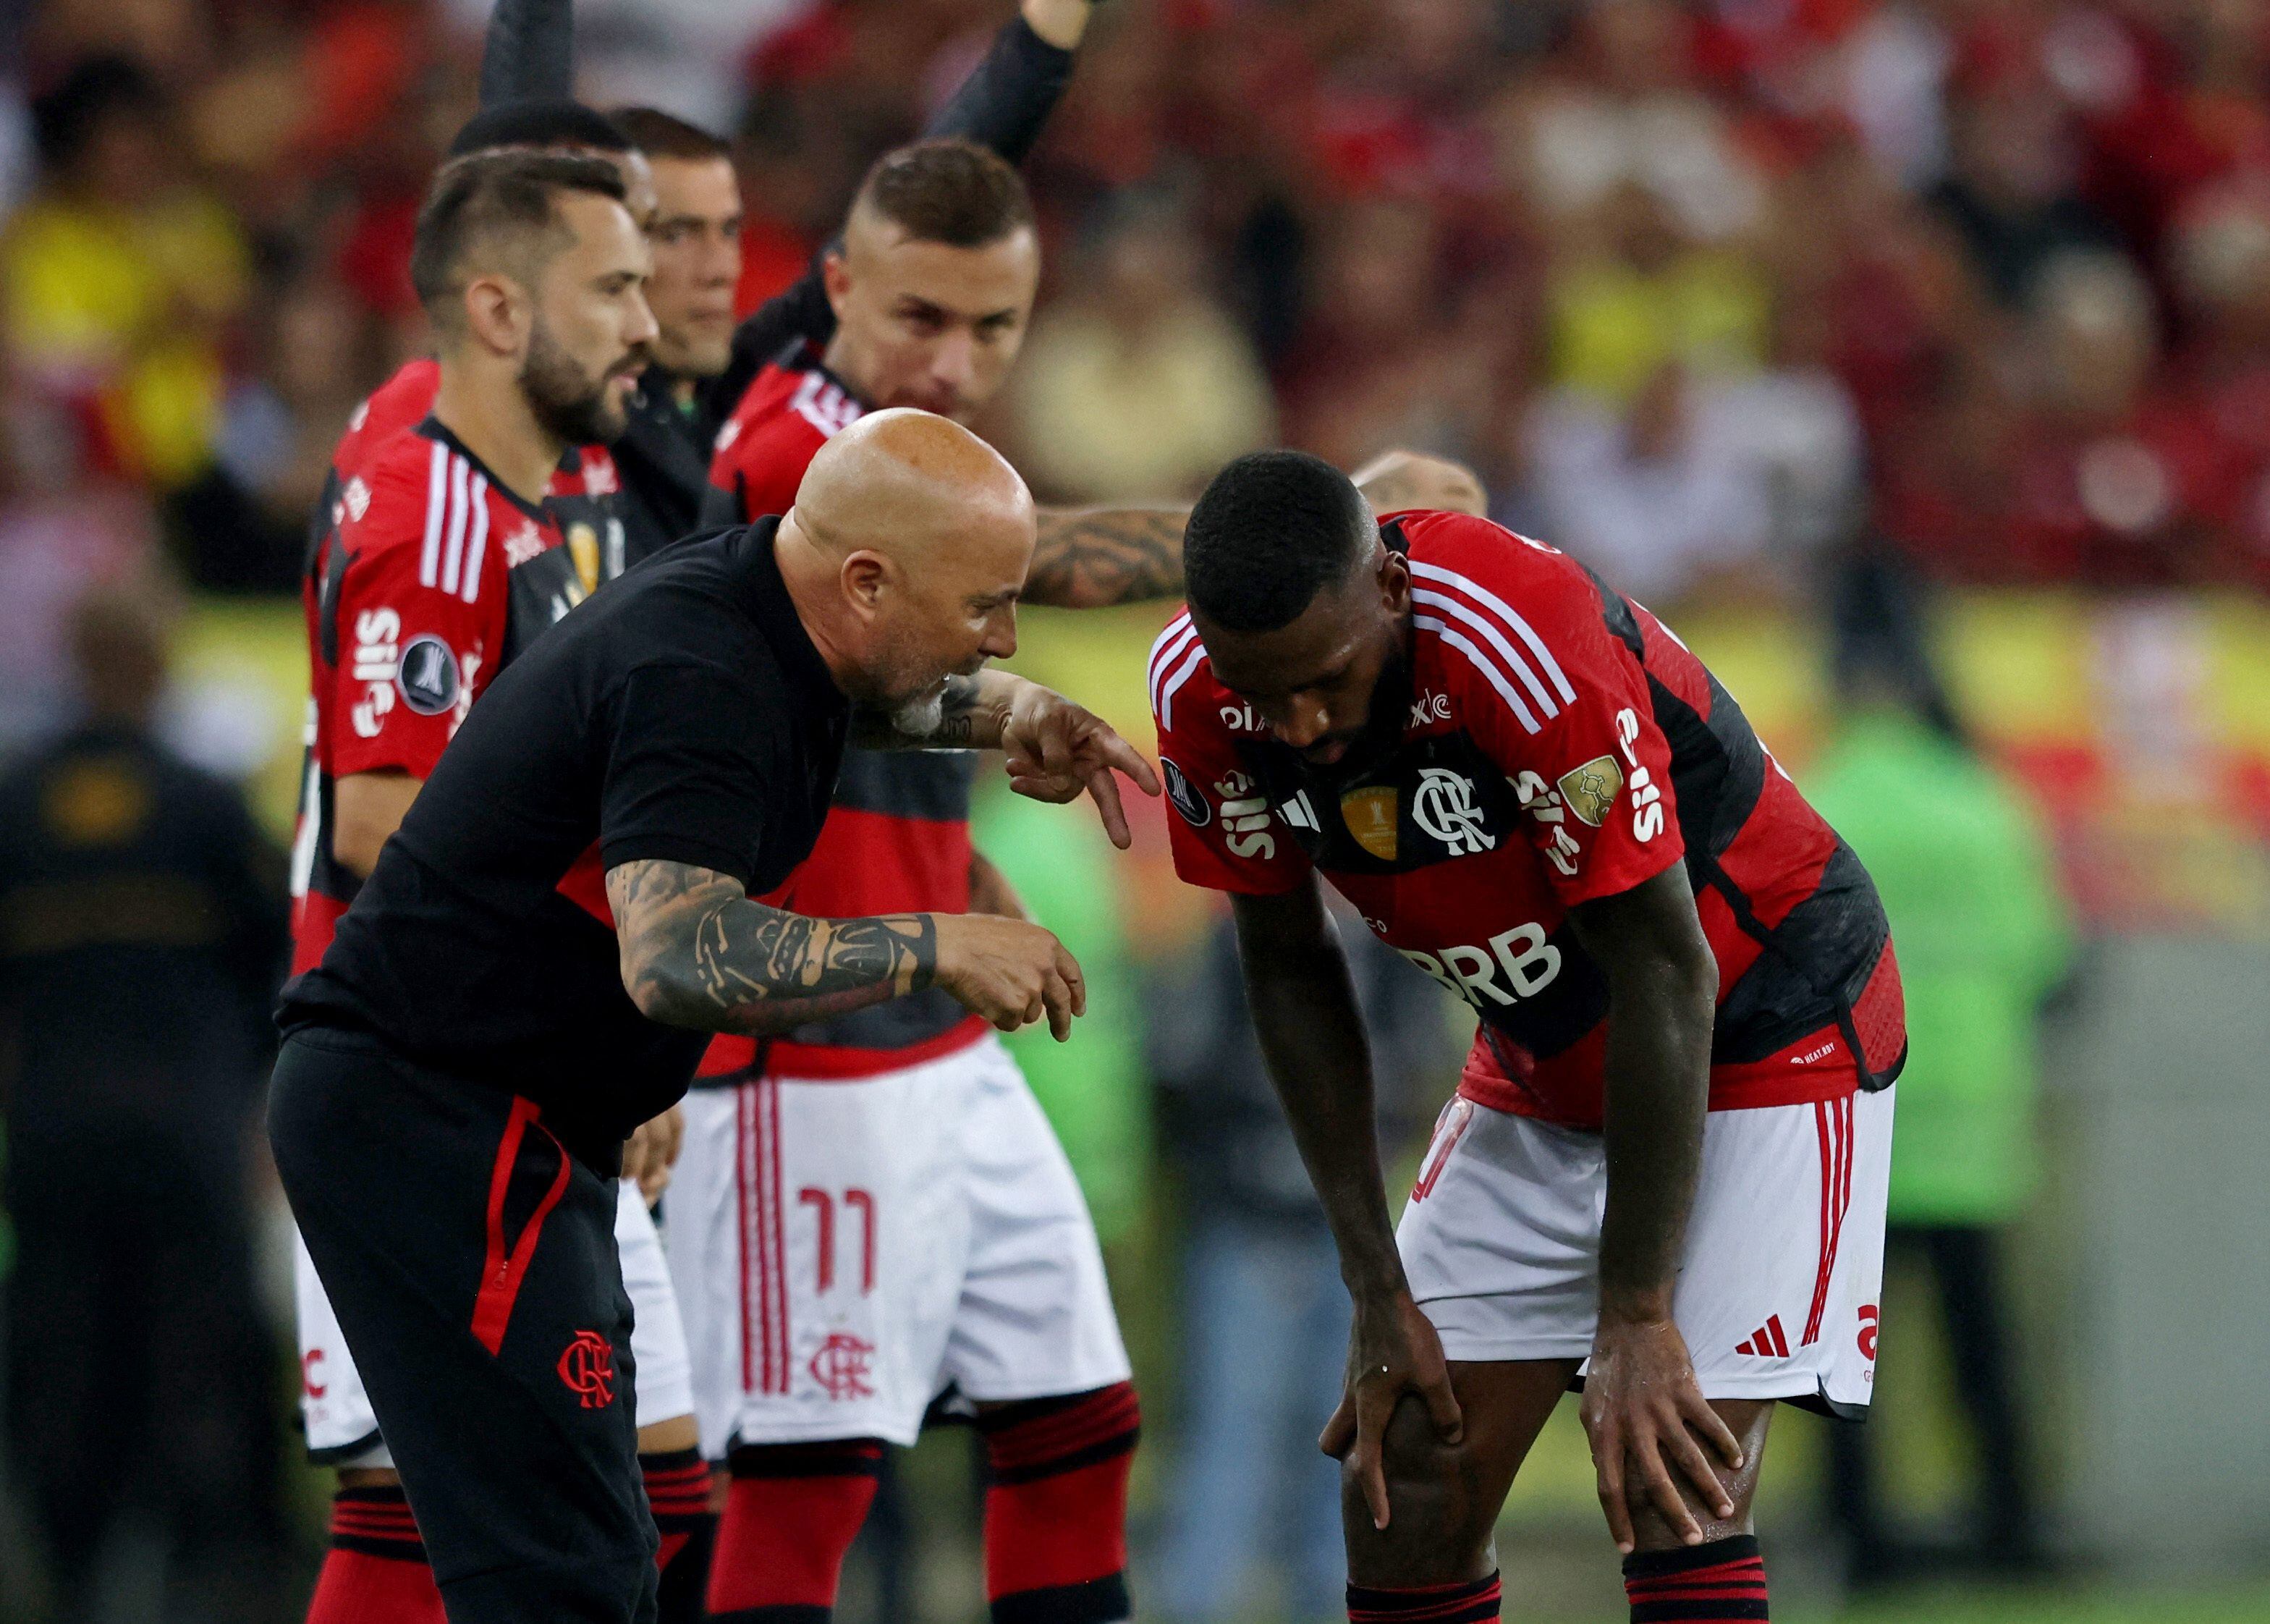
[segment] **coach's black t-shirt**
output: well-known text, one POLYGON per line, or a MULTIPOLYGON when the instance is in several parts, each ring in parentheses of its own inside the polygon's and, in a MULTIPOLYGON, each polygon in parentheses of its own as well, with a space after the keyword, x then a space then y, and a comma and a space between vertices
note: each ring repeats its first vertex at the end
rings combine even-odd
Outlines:
POLYGON ((630 572, 565 619, 500 674, 471 713, 382 855, 321 963, 286 987, 278 1020, 287 1031, 323 1025, 365 1030, 415 1063, 530 1098, 572 1149, 605 1164, 627 1131, 680 1097, 709 1037, 646 1020, 625 992, 603 879, 605 868, 639 858, 671 859, 731 874, 756 896, 776 888, 810 852, 831 801, 850 711, 797 618, 774 558, 775 520, 688 539, 630 572))

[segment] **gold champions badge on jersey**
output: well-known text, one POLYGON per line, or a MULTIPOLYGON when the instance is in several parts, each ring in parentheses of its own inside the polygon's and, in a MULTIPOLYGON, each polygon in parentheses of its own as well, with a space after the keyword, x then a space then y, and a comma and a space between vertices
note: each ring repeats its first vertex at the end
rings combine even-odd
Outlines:
POLYGON ((1398 852, 1398 792, 1393 786, 1376 786, 1346 791, 1340 799, 1343 819, 1352 836, 1363 849, 1382 862, 1394 863, 1398 852))
POLYGON ((1574 768, 1558 778, 1558 787, 1569 811, 1587 826, 1599 827, 1625 782, 1622 770, 1612 756, 1601 755, 1574 768))
POLYGON ((595 592, 599 582, 601 559, 599 538, 596 528, 587 523, 579 523, 570 525, 565 536, 570 556, 585 595, 595 592))

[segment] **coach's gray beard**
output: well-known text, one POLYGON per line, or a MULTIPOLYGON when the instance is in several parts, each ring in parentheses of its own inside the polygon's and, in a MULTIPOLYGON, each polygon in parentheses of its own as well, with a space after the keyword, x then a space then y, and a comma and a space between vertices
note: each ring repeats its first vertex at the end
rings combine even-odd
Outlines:
POLYGON ((893 713, 892 720, 894 730, 910 738, 927 738, 936 734, 942 728, 945 698, 945 692, 942 685, 924 696, 903 704, 893 713))

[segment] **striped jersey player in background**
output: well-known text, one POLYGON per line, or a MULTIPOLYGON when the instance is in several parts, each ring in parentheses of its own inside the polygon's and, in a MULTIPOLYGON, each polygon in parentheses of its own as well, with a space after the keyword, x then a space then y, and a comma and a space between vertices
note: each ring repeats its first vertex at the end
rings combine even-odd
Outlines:
POLYGON ((1467 1624, 1500 1616, 1492 1530, 1513 1476, 1563 1390, 1579 1382, 1605 1515, 1621 1552, 1635 1621, 1764 1619, 1768 1592, 1750 1507, 1777 1400, 1858 1418, 1871 1396, 1895 1077, 1904 1057, 1903 1010, 1885 916, 1866 870, 1762 748, 1732 698, 1664 625, 1560 552, 1462 513, 1373 511, 1336 470, 1292 452, 1235 462, 1202 497, 1188 528, 1189 612, 1168 625, 1149 666, 1176 866, 1187 881, 1232 894, 1248 998, 1272 1072, 1332 1228, 1354 1307, 1346 1396, 1323 1440, 1343 1460, 1351 1620, 1467 1624), (1363 1032, 1318 886, 1339 889, 1375 932, 1476 1010, 1480 1027, 1456 1097, 1444 1112, 1398 1230, 1384 1207, 1363 1032))

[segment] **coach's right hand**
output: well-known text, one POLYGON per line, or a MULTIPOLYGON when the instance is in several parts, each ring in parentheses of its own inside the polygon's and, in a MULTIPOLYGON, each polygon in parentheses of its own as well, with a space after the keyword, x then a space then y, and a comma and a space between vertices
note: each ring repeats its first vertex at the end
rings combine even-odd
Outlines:
POLYGON ((1013 1032, 1045 1017, 1057 1041, 1068 1039, 1072 1020, 1086 1011, 1084 976, 1072 955, 1049 930, 1025 921, 991 915, 933 915, 937 960, 932 983, 1004 1032, 1013 1032))

